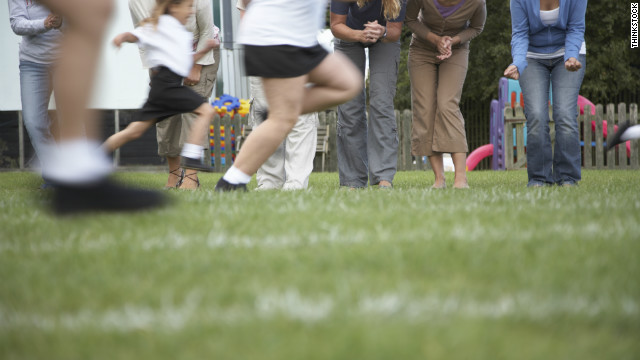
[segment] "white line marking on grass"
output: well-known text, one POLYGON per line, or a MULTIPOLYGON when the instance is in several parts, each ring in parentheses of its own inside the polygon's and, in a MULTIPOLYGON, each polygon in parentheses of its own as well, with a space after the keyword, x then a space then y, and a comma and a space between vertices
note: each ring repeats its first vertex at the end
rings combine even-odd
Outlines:
POLYGON ((143 330, 167 333, 173 333, 188 327, 221 324, 229 326, 279 319, 314 324, 326 321, 365 321, 378 320, 398 322, 424 323, 438 319, 465 318, 493 320, 507 318, 535 320, 553 319, 560 316, 569 316, 583 318, 620 318, 632 321, 640 316, 640 304, 633 298, 612 299, 608 297, 593 298, 576 295, 550 296, 540 296, 528 293, 507 294, 491 299, 481 299, 451 295, 430 294, 422 297, 415 297, 400 293, 393 293, 340 300, 328 295, 304 296, 296 289, 266 290, 255 296, 253 304, 235 305, 225 307, 203 301, 199 291, 191 292, 181 303, 165 302, 156 309, 145 305, 126 304, 121 307, 102 310, 82 309, 74 313, 48 314, 13 311, 0 306, 0 330, 5 332, 20 329, 35 329, 48 332, 63 330, 74 332, 91 331, 124 333, 143 330))
POLYGON ((287 290, 283 293, 277 292, 268 292, 256 298, 255 305, 255 309, 259 317, 264 318, 271 318, 277 316, 282 316, 294 320, 298 320, 307 323, 313 323, 328 318, 333 310, 334 306, 333 301, 329 296, 322 296, 317 299, 311 299, 301 296, 297 290, 287 290))

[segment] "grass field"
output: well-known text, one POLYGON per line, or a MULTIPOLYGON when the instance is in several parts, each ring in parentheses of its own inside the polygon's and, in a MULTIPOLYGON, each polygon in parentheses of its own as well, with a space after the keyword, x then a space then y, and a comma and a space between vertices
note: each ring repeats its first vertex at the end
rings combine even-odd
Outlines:
MULTIPOLYGON (((0 172, 0 359, 346 359, 640 359, 640 171, 584 171, 580 187, 526 189, 526 172, 469 172, 471 190, 430 191, 433 176, 426 172, 399 172, 392 191, 374 189, 351 191, 339 189, 337 174, 312 174, 309 191, 232 193, 218 194, 211 191, 220 174, 202 175, 203 189, 197 192, 172 192, 173 206, 152 212, 56 218, 46 212, 37 174, 0 172)), ((157 173, 119 173, 119 179, 139 186, 161 188, 166 177, 157 173)))

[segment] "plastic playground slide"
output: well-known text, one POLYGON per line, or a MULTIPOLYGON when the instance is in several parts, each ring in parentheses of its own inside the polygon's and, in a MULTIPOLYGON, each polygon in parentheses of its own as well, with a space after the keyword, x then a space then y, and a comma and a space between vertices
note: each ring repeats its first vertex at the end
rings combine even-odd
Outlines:
POLYGON ((486 144, 476 149, 467 157, 466 164, 467 171, 471 171, 475 169, 479 162, 485 158, 493 155, 493 144, 486 144))

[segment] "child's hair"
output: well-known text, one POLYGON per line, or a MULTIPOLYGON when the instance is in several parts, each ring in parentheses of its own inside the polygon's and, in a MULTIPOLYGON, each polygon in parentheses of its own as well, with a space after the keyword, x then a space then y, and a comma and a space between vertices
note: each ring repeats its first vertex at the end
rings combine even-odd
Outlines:
MULTIPOLYGON (((382 7, 384 11, 384 15, 387 20, 391 20, 396 18, 399 16, 401 7, 400 0, 382 0, 382 7)), ((366 3, 372 0, 357 0, 357 5, 362 8, 366 3)))
POLYGON ((156 4, 149 17, 141 21, 139 25, 141 26, 147 24, 153 24, 154 28, 156 28, 158 23, 159 17, 162 15, 169 14, 169 5, 177 5, 181 4, 184 0, 156 0, 156 4))

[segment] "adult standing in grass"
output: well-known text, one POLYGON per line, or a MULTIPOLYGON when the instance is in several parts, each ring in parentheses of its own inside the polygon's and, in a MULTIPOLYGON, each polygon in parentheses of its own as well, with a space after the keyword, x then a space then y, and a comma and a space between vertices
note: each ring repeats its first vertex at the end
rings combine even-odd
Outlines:
MULTIPOLYGON (((194 190, 200 187, 196 169, 180 169, 180 152, 187 139, 189 131, 197 116, 193 113, 186 113, 173 116, 156 124, 156 134, 158 146, 158 154, 166 159, 169 167, 169 175, 164 189, 176 188, 194 190)), ((184 85, 189 87, 197 93, 207 99, 211 97, 214 85, 216 81, 220 57, 219 46, 208 52, 195 63, 188 75, 184 80, 184 85)), ((218 39, 219 29, 214 25, 211 4, 211 0, 194 0, 194 13, 190 16, 185 25, 186 29, 193 33, 193 52, 199 51, 206 47, 207 41, 211 39, 218 39)), ((135 26, 150 16, 156 2, 155 0, 129 0, 129 8, 135 26)), ((144 57, 144 50, 140 49, 144 68, 149 68, 144 57)), ((203 145, 208 143, 208 133, 204 133, 202 140, 203 145)))
POLYGON ((274 152, 295 125, 300 114, 315 112, 340 104, 354 97, 361 89, 362 78, 353 64, 341 54, 328 54, 317 41, 317 32, 323 26, 327 0, 306 0, 302 1, 280 0, 251 0, 240 26, 239 42, 244 45, 247 75, 262 77, 264 91, 269 107, 268 118, 249 135, 233 165, 220 180, 216 186, 216 191, 246 190, 246 185, 257 170, 274 152))
MULTIPOLYGON (((48 112, 48 107, 52 92, 53 65, 59 54, 59 43, 61 34, 59 30, 62 25, 62 18, 52 13, 42 3, 26 0, 9 0, 10 21, 12 32, 22 37, 19 48, 19 63, 21 96, 23 120, 33 147, 39 160, 43 159, 47 150, 46 147, 52 145, 54 141, 51 129, 53 125, 48 112)), ((48 185, 45 181, 44 188, 48 185)))
POLYGON ((482 32, 486 18, 486 9, 485 0, 408 0, 405 22, 413 33, 408 58, 408 66, 411 84, 412 104, 412 154, 419 157, 427 156, 435 175, 435 182, 431 188, 446 188, 443 158, 443 153, 451 153, 455 169, 454 188, 469 188, 466 173, 466 155, 468 151, 464 120, 459 104, 468 67, 469 47, 470 41, 482 32))
POLYGON ((406 7, 406 0, 361 0, 349 3, 332 0, 330 14, 331 30, 335 38, 335 50, 345 55, 356 65, 360 72, 364 77, 368 52, 369 70, 369 120, 367 124, 367 112, 366 89, 353 99, 338 107, 337 140, 338 165, 340 185, 352 188, 361 188, 369 185, 377 185, 381 188, 391 188, 397 169, 398 136, 394 108, 394 102, 400 54, 400 38, 406 7))
POLYGON ((555 184, 562 186, 575 186, 581 179, 581 159, 580 142, 577 118, 577 99, 584 75, 586 63, 586 49, 584 37, 587 0, 511 0, 512 38, 511 42, 513 62, 504 72, 505 76, 519 81, 521 87, 525 105, 524 110, 527 123, 527 170, 529 187, 538 187, 555 184), (553 155, 549 130, 549 118, 548 104, 550 84, 553 92, 553 118, 555 125, 555 147, 553 155))

